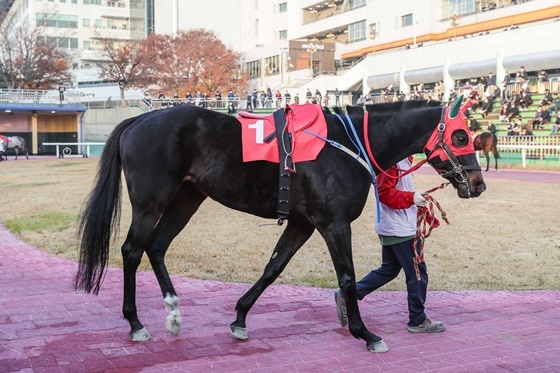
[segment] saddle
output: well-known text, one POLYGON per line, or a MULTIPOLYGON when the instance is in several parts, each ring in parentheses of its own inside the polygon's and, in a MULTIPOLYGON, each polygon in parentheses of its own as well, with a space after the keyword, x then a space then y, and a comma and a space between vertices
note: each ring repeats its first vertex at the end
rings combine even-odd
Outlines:
POLYGON ((261 115, 244 112, 239 112, 237 119, 242 125, 243 162, 247 162, 261 160, 279 163, 279 184, 277 213, 279 217, 278 224, 282 225, 289 213, 291 181, 291 175, 296 172, 296 162, 315 160, 325 143, 322 139, 327 137, 327 129, 320 105, 307 104, 303 105, 291 104, 269 115, 261 115))

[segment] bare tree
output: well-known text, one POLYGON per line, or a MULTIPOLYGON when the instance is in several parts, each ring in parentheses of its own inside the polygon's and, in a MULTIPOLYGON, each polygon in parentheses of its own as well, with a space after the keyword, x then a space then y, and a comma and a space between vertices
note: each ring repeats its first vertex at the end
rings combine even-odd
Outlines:
POLYGON ((0 28, 0 71, 4 85, 9 88, 38 88, 47 89, 71 81, 69 55, 62 49, 47 44, 41 27, 30 28, 25 26, 19 26, 12 28, 0 28))

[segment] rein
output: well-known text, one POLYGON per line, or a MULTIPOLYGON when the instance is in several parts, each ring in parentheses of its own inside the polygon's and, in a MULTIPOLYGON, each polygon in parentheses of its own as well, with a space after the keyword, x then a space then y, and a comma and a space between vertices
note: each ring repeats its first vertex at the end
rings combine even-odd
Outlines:
POLYGON ((439 189, 443 189, 451 183, 446 182, 421 194, 427 201, 425 207, 418 207, 417 218, 417 225, 416 234, 413 243, 413 248, 415 256, 414 259, 414 266, 418 282, 422 280, 419 271, 418 264, 424 261, 424 247, 425 241, 430 235, 435 226, 435 207, 439 210, 442 219, 448 224, 450 224, 445 212, 437 200, 429 194, 439 189))

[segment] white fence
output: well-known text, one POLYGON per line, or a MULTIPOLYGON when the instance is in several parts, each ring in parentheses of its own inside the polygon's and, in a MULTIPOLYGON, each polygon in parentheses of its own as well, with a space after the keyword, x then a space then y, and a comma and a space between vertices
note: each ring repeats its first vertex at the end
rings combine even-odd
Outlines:
POLYGON ((527 166, 527 159, 536 159, 541 161, 553 159, 554 160, 558 160, 558 165, 560 165, 560 136, 498 136, 498 150, 502 153, 512 153, 521 155, 523 168, 527 166))

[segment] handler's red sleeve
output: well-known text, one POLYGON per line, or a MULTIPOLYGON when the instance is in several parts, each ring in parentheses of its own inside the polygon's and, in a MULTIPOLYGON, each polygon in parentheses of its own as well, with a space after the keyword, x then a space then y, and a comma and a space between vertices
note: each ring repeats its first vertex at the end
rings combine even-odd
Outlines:
MULTIPOLYGON (((399 190, 395 188, 398 181, 396 178, 389 177, 382 173, 381 173, 376 176, 378 186, 379 202, 393 209, 404 209, 408 208, 414 204, 414 192, 399 190)), ((398 176, 398 170, 396 164, 384 172, 392 176, 398 176)))

